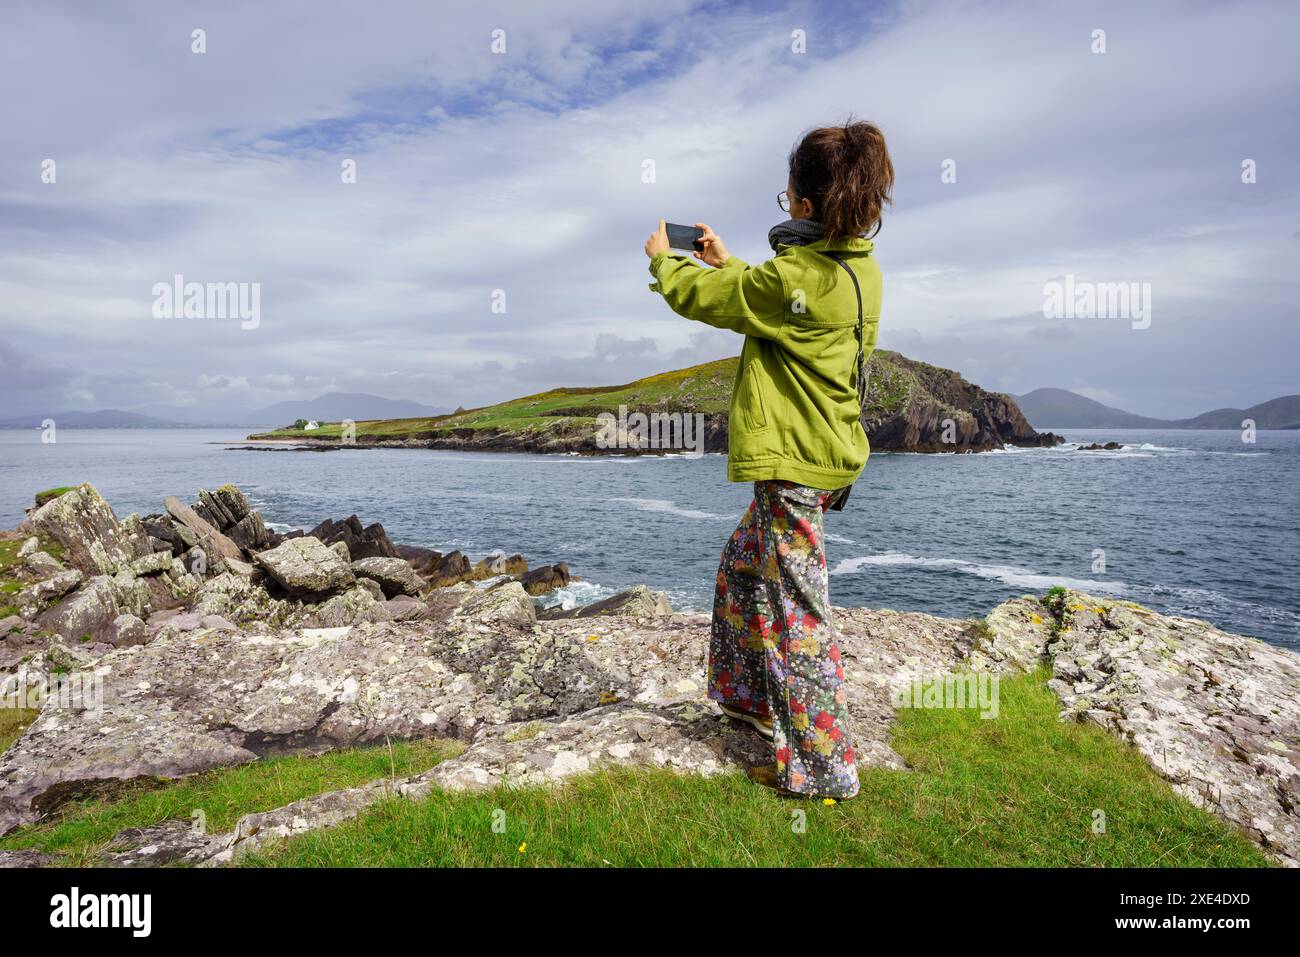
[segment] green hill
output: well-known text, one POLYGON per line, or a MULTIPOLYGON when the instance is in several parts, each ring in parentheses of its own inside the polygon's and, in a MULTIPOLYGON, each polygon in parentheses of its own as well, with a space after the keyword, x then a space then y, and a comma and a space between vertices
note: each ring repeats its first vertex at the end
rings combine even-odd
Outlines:
MULTIPOLYGON (((433 417, 355 421, 355 436, 357 445, 408 446, 473 450, 600 453, 596 440, 600 413, 618 415, 620 407, 640 413, 704 413, 706 451, 725 451, 727 414, 738 358, 732 357, 616 385, 600 387, 562 387, 492 405, 433 417)), ((959 374, 882 349, 873 354, 868 367, 869 390, 863 420, 875 449, 907 451, 953 451, 984 450, 1008 444, 1041 445, 1058 443, 1058 437, 1034 432, 1009 395, 988 392, 963 380, 959 374)), ((338 444, 344 430, 342 423, 324 423, 310 431, 290 427, 250 436, 252 440, 296 440, 318 444, 338 444)))

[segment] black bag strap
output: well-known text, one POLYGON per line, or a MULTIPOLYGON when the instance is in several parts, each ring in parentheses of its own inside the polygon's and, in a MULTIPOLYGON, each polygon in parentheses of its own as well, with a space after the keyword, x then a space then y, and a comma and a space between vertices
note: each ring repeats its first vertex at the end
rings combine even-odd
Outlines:
MULTIPOLYGON (((859 419, 865 406, 866 394, 866 379, 865 360, 863 343, 864 325, 863 306, 859 282, 855 273, 840 255, 824 250, 818 250, 824 255, 836 262, 847 272, 853 284, 857 301, 857 321, 855 333, 858 348, 855 372, 856 386, 859 402, 859 419)), ((848 501, 852 485, 839 489, 827 503, 826 508, 830 510, 841 511, 848 501)))
POLYGON ((853 284, 857 301, 857 321, 855 333, 858 349, 856 365, 856 385, 858 394, 860 410, 865 405, 866 391, 865 360, 863 344, 864 324, 863 306, 859 282, 854 272, 839 254, 820 249, 820 252, 840 265, 849 276, 853 284))

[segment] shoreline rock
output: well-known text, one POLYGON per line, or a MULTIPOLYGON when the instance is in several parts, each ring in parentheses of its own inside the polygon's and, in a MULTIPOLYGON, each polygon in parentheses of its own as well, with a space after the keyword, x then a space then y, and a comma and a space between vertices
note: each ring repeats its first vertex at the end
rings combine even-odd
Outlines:
MULTIPOLYGON (((164 859, 220 864, 267 836, 346 820, 392 789, 413 798, 434 788, 480 788, 502 783, 560 783, 572 774, 613 764, 651 765, 704 774, 740 769, 768 757, 755 736, 721 718, 703 685, 709 617, 672 612, 663 595, 640 586, 579 610, 538 609, 529 587, 561 578, 561 564, 518 573, 518 556, 473 564, 425 549, 391 546, 402 556, 350 559, 348 541, 284 535, 270 548, 224 559, 221 570, 186 565, 196 549, 179 530, 211 543, 223 532, 192 508, 171 508, 154 535, 133 516, 120 523, 91 486, 82 485, 36 510, 31 526, 49 541, 72 542, 84 528, 83 548, 61 546, 70 567, 29 541, 21 548, 29 610, 0 631, 0 692, 62 676, 83 690, 78 702, 43 698, 40 714, 0 759, 0 834, 40 819, 68 801, 140 778, 174 778, 282 754, 311 754, 398 738, 451 737, 467 742, 466 752, 419 776, 325 795, 240 821, 233 832, 196 842, 168 824, 156 832, 164 859), (450 570, 464 577, 438 588, 429 579, 450 570), (513 562, 517 574, 480 578, 513 562)), ((1163 615, 1134 604, 1055 588, 1043 599, 1027 596, 1003 602, 980 623, 888 610, 836 609, 854 741, 861 765, 907 770, 890 743, 900 687, 946 675, 1012 674, 1046 665, 1065 720, 1090 721, 1128 741, 1181 795, 1237 825, 1281 864, 1300 867, 1300 655, 1190 619, 1163 615)), ((247 522, 235 490, 199 498, 219 524, 247 522)), ((150 860, 128 834, 104 858, 121 867, 150 860)))

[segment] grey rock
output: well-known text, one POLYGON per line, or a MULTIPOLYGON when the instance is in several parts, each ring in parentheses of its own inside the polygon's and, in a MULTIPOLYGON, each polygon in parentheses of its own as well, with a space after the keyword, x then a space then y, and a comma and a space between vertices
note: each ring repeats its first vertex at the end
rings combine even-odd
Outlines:
POLYGON ((473 566, 474 578, 479 580, 493 578, 509 574, 507 561, 503 554, 489 555, 473 566))
POLYGON ((290 594, 311 599, 321 598, 353 585, 355 578, 347 563, 333 550, 314 537, 308 536, 289 540, 277 547, 257 554, 256 561, 290 594))
POLYGON ((227 572, 205 582, 196 593, 192 610, 199 615, 219 615, 236 624, 258 623, 262 628, 282 626, 298 611, 301 605, 295 600, 274 598, 262 587, 256 584, 247 576, 227 572))
POLYGON ((15 600, 16 605, 20 608, 24 617, 33 618, 50 603, 57 600, 79 585, 82 580, 82 573, 75 569, 66 569, 55 573, 50 577, 32 584, 18 593, 15 600))
POLYGON ((426 603, 415 598, 405 595, 399 595, 389 599, 386 603, 391 620, 396 621, 412 621, 421 619, 428 616, 429 608, 426 603))
POLYGON ((374 582, 362 582, 347 591, 317 605, 310 606, 292 623, 314 628, 331 628, 363 622, 385 622, 391 620, 391 614, 380 590, 374 582))
POLYGON ((136 534, 117 520, 112 508, 89 483, 79 486, 49 501, 31 515, 32 527, 62 547, 67 562, 88 575, 113 574, 152 550, 141 526, 136 534))
POLYGON ((225 484, 209 494, 230 518, 233 523, 237 524, 247 517, 252 511, 251 506, 244 494, 235 485, 225 484))
POLYGON ((213 525, 204 519, 192 508, 186 505, 174 496, 167 496, 164 500, 164 507, 177 523, 176 530, 190 548, 198 547, 204 550, 207 555, 209 568, 218 569, 220 560, 230 559, 241 560, 242 553, 237 545, 213 525))
POLYGON ((197 510, 200 503, 203 508, 205 517, 220 530, 225 531, 235 524, 238 520, 227 511, 224 505, 205 489, 200 489, 198 494, 199 503, 194 506, 197 510))
POLYGON ((504 623, 528 626, 537 620, 535 605, 519 583, 512 581, 498 588, 474 592, 455 612, 455 617, 470 619, 482 625, 493 623, 504 623))
POLYGON ((46 552, 39 550, 28 555, 23 561, 20 574, 28 580, 34 581, 49 578, 64 570, 65 566, 46 552))
POLYGON ((140 576, 160 573, 171 570, 173 558, 170 551, 156 551, 136 559, 128 568, 133 575, 140 576))
POLYGON ((325 520, 308 534, 319 539, 327 544, 342 542, 347 546, 349 555, 353 560, 374 557, 399 557, 398 549, 389 539, 382 525, 377 523, 364 527, 355 514, 343 521, 325 520))
POLYGON ((0 850, 0 869, 43 868, 52 866, 54 862, 50 856, 38 851, 30 849, 23 850, 0 850))
POLYGON ((386 597, 382 588, 378 582, 367 578, 357 578, 357 587, 362 588, 370 594, 375 600, 384 601, 386 597))
POLYGON ((556 607, 539 612, 539 619, 584 618, 617 615, 648 618, 671 615, 673 611, 664 592, 650 590, 646 585, 637 585, 632 588, 591 604, 577 608, 566 610, 556 607))
POLYGON ((120 612, 115 601, 112 581, 108 576, 100 575, 91 579, 80 589, 52 608, 42 614, 38 620, 41 626, 68 640, 79 640, 88 635, 95 641, 103 635, 120 612))
POLYGON ((30 536, 25 540, 23 544, 19 549, 16 557, 19 559, 25 559, 36 552, 40 547, 38 538, 35 536, 30 536))
POLYGON ((378 583, 387 597, 394 597, 398 595, 419 596, 426 586, 407 560, 399 558, 374 557, 361 559, 351 563, 351 569, 358 578, 370 579, 378 583))
POLYGON ((272 534, 265 524, 260 513, 256 511, 250 511, 242 518, 229 527, 226 531, 229 537, 248 552, 260 550, 272 546, 273 542, 272 534))
POLYGON ((560 562, 552 565, 542 566, 527 572, 521 576, 519 580, 527 592, 532 595, 540 595, 569 584, 571 577, 566 563, 560 562))
POLYGON ((124 647, 146 643, 151 636, 148 627, 144 621, 134 615, 124 614, 116 617, 111 625, 106 641, 116 647, 124 647))

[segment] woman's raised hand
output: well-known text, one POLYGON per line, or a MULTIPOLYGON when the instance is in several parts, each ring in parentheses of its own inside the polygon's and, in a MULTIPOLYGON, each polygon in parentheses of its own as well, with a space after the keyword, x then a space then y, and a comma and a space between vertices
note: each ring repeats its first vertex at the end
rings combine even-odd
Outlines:
POLYGON ((664 220, 660 218, 657 230, 651 233, 644 246, 646 255, 652 259, 659 252, 668 252, 670 249, 664 220))
POLYGON ((721 267, 729 258, 729 254, 722 240, 706 223, 694 223, 695 227, 704 230, 704 234, 700 240, 704 247, 702 251, 697 251, 692 254, 697 258, 712 267, 721 267))

